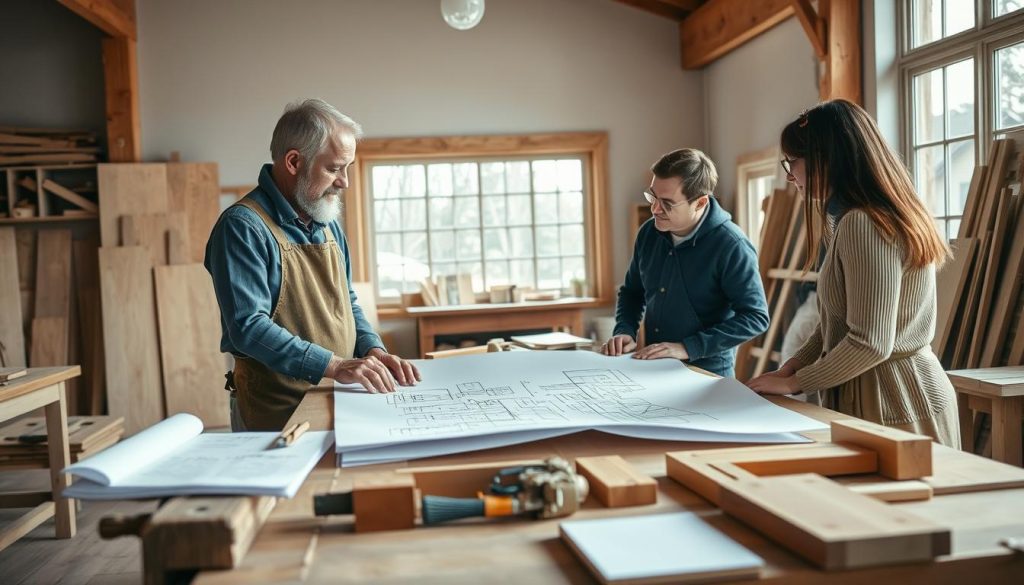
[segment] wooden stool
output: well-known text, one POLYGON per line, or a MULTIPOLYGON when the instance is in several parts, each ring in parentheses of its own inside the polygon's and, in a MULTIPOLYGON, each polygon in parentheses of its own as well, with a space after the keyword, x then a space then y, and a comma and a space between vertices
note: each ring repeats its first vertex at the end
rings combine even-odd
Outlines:
POLYGON ((958 401, 962 446, 965 451, 973 451, 974 427, 972 410, 992 413, 992 456, 994 460, 1022 467, 1022 418, 1024 414, 1024 365, 992 368, 957 370, 946 372, 956 391, 958 401))
POLYGON ((0 551, 51 517, 55 517, 56 537, 64 539, 73 537, 76 532, 76 517, 72 500, 60 496, 69 483, 69 476, 61 472, 70 462, 65 381, 81 374, 80 366, 64 366, 43 368, 29 368, 27 375, 0 387, 0 422, 43 407, 46 421, 49 465, 53 501, 41 503, 0 532, 0 551))

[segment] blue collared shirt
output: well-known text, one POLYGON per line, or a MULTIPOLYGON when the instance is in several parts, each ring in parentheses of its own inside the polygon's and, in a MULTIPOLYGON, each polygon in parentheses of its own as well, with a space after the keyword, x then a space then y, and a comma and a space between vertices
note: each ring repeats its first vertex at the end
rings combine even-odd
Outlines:
MULTIPOLYGON (((206 250, 205 266, 211 275, 221 312, 222 335, 221 350, 253 358, 277 372, 318 384, 325 372, 333 351, 303 339, 275 323, 271 317, 280 292, 282 275, 279 245, 270 230, 259 216, 250 209, 235 205, 224 212, 213 229, 206 250)), ((261 168, 258 187, 249 194, 282 229, 289 242, 300 244, 323 244, 326 240, 323 224, 313 221, 307 227, 273 181, 270 163, 261 168)), ((381 339, 372 329, 358 304, 354 289, 348 287, 356 331, 355 356, 363 356, 374 347, 384 348, 381 339)), ((348 282, 352 277, 348 244, 337 222, 333 221, 328 225, 340 247, 348 282)))

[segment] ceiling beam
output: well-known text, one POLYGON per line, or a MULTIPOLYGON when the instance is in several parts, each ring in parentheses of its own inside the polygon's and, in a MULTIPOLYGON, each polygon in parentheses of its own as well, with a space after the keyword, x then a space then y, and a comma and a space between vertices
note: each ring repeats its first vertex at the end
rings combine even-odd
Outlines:
POLYGON ((825 59, 827 54, 825 21, 815 10, 811 4, 810 0, 791 0, 795 13, 812 45, 819 60, 825 59))
POLYGON ((822 99, 830 99, 843 98, 863 106, 863 83, 861 71, 862 53, 861 28, 862 24, 861 7, 861 0, 819 0, 819 13, 827 22, 827 55, 824 60, 825 70, 820 86, 822 99))
POLYGON ((704 0, 614 0, 617 2, 627 5, 664 17, 680 22, 701 5, 704 0))
POLYGON ((707 65, 795 14, 791 0, 710 0, 702 5, 680 23, 681 60, 684 69, 696 69, 707 65))
POLYGON ((121 0, 58 0, 58 2, 85 19, 111 37, 137 40, 136 25, 134 17, 134 9, 127 11, 123 7, 134 6, 133 2, 129 4, 121 0))

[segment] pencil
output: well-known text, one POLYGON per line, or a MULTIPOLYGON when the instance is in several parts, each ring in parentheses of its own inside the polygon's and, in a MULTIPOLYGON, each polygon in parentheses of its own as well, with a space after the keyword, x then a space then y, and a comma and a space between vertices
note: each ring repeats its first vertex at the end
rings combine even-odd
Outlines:
POLYGON ((301 437, 303 433, 307 431, 310 427, 309 421, 303 421, 305 422, 292 424, 283 431, 280 434, 273 442, 269 448, 280 448, 290 446, 301 437))

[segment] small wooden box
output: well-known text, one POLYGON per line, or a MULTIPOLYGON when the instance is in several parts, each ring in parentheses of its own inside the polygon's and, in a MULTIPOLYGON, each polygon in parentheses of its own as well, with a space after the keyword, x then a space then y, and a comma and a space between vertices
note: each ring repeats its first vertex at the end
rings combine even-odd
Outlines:
POLYGON ((607 507, 621 507, 654 504, 657 500, 657 483, 652 477, 642 474, 620 456, 579 457, 575 460, 577 472, 587 478, 590 484, 590 493, 607 507))
POLYGON ((414 528, 417 514, 416 491, 414 477, 407 475, 394 474, 366 475, 355 479, 353 485, 353 510, 355 517, 355 532, 365 532, 389 530, 409 529, 414 528))

